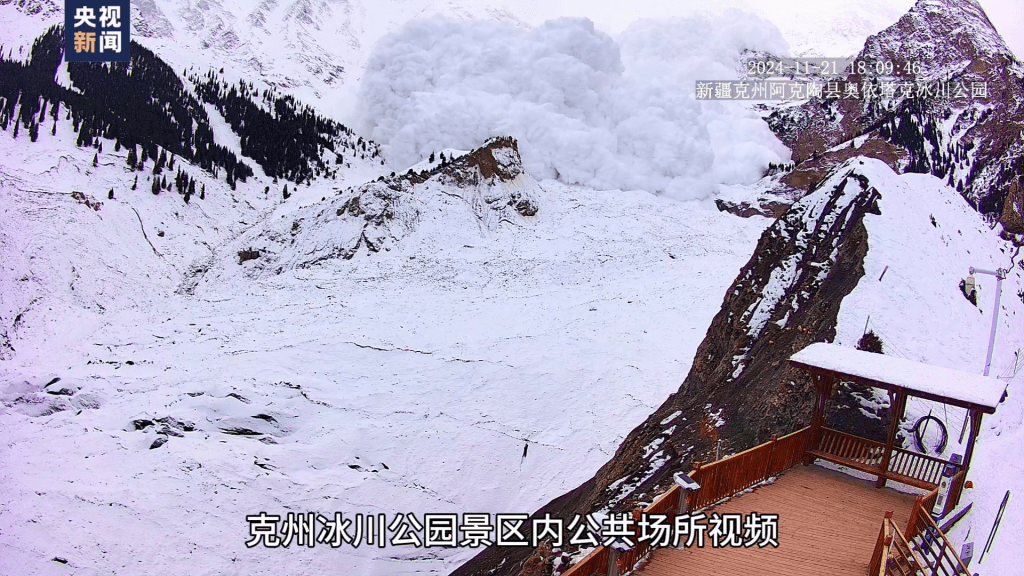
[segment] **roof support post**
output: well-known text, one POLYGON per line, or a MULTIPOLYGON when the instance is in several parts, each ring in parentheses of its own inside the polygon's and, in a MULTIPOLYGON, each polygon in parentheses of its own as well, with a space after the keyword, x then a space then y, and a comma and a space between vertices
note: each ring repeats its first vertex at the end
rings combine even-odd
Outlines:
MULTIPOLYGON (((982 418, 984 414, 979 410, 972 408, 969 412, 971 422, 970 435, 968 438, 968 444, 965 452, 963 464, 964 478, 965 482, 975 447, 976 441, 980 434, 982 418)), ((955 506, 959 503, 956 502, 951 505, 955 506)))
POLYGON ((882 457, 878 479, 876 483, 876 488, 882 488, 886 485, 889 464, 899 425, 904 415, 907 398, 906 392, 901 389, 897 389, 891 396, 892 418, 887 439, 882 457))
POLYGON ((831 374, 827 375, 820 375, 812 372, 812 376, 817 392, 817 397, 815 405, 815 409, 809 433, 807 444, 805 446, 804 465, 810 465, 815 458, 806 451, 819 449, 821 433, 821 429, 823 425, 825 406, 827 400, 830 395, 834 378, 831 374))

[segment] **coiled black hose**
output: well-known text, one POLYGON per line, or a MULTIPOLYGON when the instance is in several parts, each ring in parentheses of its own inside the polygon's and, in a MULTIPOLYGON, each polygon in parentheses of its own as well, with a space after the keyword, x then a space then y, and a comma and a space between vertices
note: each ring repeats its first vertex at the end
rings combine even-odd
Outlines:
POLYGON ((934 421, 938 425, 941 432, 941 439, 935 449, 935 454, 941 454, 945 449, 947 445, 948 437, 946 426, 941 420, 932 415, 928 415, 921 418, 915 423, 913 430, 918 449, 926 455, 929 451, 925 445, 922 435, 922 424, 930 420, 934 421))

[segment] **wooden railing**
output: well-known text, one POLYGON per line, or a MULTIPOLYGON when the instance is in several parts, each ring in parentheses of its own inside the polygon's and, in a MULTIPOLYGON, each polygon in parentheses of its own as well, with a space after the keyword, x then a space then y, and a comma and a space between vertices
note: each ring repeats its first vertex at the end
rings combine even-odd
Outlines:
MULTIPOLYGON (((643 511, 649 514, 665 514, 669 516, 670 526, 677 512, 682 491, 678 485, 674 485, 643 511)), ((632 569, 652 552, 649 541, 637 542, 632 549, 620 555, 617 561, 619 573, 623 574, 632 569)), ((634 512, 634 519, 638 520, 639 512, 634 512)))
POLYGON ((918 496, 912 509, 905 532, 901 532, 893 522, 891 512, 886 513, 869 568, 868 576, 905 576, 923 574, 927 576, 953 576, 970 573, 944 534, 935 523, 930 514, 938 493, 937 488, 927 494, 918 496))
POLYGON ((884 576, 882 569, 883 558, 888 557, 888 550, 891 545, 894 535, 895 527, 892 521, 892 512, 886 512, 878 538, 876 542, 868 572, 868 576, 884 576))
MULTIPOLYGON (((944 469, 949 465, 959 466, 949 461, 895 447, 892 450, 887 468, 883 472, 882 467, 885 444, 823 427, 817 447, 808 451, 811 455, 868 473, 927 490, 934 488, 939 484, 944 469)), ((963 480, 951 501, 958 502, 963 480)))
POLYGON ((762 482, 794 466, 804 455, 809 428, 804 428, 781 438, 775 439, 745 451, 704 466, 698 465, 690 476, 700 485, 700 489, 687 494, 689 511, 695 511, 705 508, 762 482))
MULTIPOLYGON (((927 573, 931 576, 954 576, 960 574, 970 574, 967 567, 963 562, 945 535, 936 524, 929 513, 930 509, 922 506, 913 513, 908 523, 907 538, 911 548, 917 556, 923 559, 928 569, 927 573)), ((934 497, 930 500, 934 504, 934 497)))
POLYGON ((876 470, 880 469, 885 447, 883 443, 877 442, 828 428, 823 427, 816 452, 833 458, 826 458, 859 469, 876 470))
POLYGON ((950 493, 942 514, 943 517, 952 511, 959 503, 966 480, 966 472, 964 469, 960 469, 954 476, 951 483, 950 493))
POLYGON ((588 576, 603 575, 607 574, 608 561, 610 550, 604 546, 599 546, 562 574, 565 576, 588 576))
POLYGON ((913 505, 911 511, 905 531, 906 536, 912 540, 917 534, 917 517, 921 514, 929 514, 933 507, 938 496, 938 487, 927 493, 917 496, 913 505))
MULTIPOLYGON (((778 439, 774 437, 770 441, 740 453, 704 466, 698 464, 689 476, 700 485, 699 489, 686 494, 688 511, 696 511, 730 497, 790 468, 800 461, 804 454, 809 430, 809 426, 778 439)), ((632 549, 617 556, 608 548, 599 546, 565 572, 562 576, 589 576, 611 574, 610 564, 614 564, 616 574, 626 574, 652 552, 648 541, 639 542, 632 549)), ((671 525, 684 493, 678 485, 674 485, 643 511, 649 514, 667 514, 671 525)))
POLYGON ((918 576, 923 568, 927 566, 924 560, 917 555, 904 535, 892 520, 892 512, 887 512, 883 521, 868 573, 869 576, 918 576))
POLYGON ((889 477, 897 481, 920 486, 916 481, 933 486, 938 485, 945 467, 952 463, 948 461, 918 453, 908 451, 904 449, 893 447, 888 468, 889 477))

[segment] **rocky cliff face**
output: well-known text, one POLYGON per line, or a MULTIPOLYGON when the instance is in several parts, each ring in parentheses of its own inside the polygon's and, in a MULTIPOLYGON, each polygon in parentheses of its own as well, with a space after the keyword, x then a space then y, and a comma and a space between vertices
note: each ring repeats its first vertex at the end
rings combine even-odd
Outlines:
MULTIPOLYGON (((754 253, 726 294, 721 310, 715 317, 682 386, 624 440, 613 458, 589 481, 537 511, 567 518, 576 513, 627 510, 649 501, 672 485, 672 473, 691 470, 693 462, 713 460, 719 439, 723 454, 734 453, 766 440, 773 434, 784 434, 810 423, 814 389, 804 374, 791 367, 785 359, 809 343, 833 340, 840 304, 864 275, 862 264, 869 245, 863 216, 876 211, 879 193, 859 168, 864 162, 856 158, 836 168, 815 191, 797 202, 763 234, 754 253)), ((507 549, 488 549, 452 575, 519 575, 519 567, 530 551, 511 552, 507 549)), ((879 430, 878 422, 851 408, 835 415, 846 429, 870 436, 879 430)), ((857 392, 843 388, 832 404, 855 406, 844 397, 857 392)))
POLYGON ((1024 234, 1020 221, 1021 208, 1019 194, 1024 163, 1022 131, 1024 124, 1024 65, 1009 51, 976 0, 921 0, 893 26, 869 38, 857 58, 869 64, 862 74, 855 70, 845 76, 844 82, 880 86, 885 82, 947 82, 967 88, 963 91, 953 90, 948 94, 917 98, 882 93, 859 98, 815 98, 799 106, 776 110, 767 120, 782 141, 792 149, 796 165, 775 190, 783 197, 801 196, 837 165, 854 156, 870 156, 884 161, 898 172, 931 173, 957 188, 976 209, 1002 223, 1008 235, 1024 234), (878 74, 871 63, 893 63, 892 73, 878 74), (986 94, 975 94, 974 86, 986 86, 986 94))

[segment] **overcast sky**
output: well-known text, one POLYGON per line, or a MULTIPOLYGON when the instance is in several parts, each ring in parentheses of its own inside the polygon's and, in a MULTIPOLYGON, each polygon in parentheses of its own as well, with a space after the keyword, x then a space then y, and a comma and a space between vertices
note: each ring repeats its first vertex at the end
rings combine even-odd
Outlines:
POLYGON ((1024 5, 1021 0, 982 0, 981 3, 989 17, 1008 45, 1018 58, 1024 58, 1024 16, 1022 16, 1024 5))
MULTIPOLYGON (((687 15, 711 9, 721 10, 727 7, 737 7, 766 17, 778 26, 790 41, 795 51, 808 49, 819 52, 818 56, 849 56, 860 50, 867 35, 877 32, 894 23, 914 5, 915 0, 771 0, 718 0, 713 3, 705 0, 615 0, 611 2, 604 0, 528 0, 517 4, 514 13, 531 15, 534 22, 557 16, 585 16, 591 19, 603 30, 614 33, 621 31, 633 21, 642 18, 661 18, 687 15)), ((979 0, 992 22, 1018 58, 1024 57, 1024 20, 1021 16, 1023 0, 979 0)))

